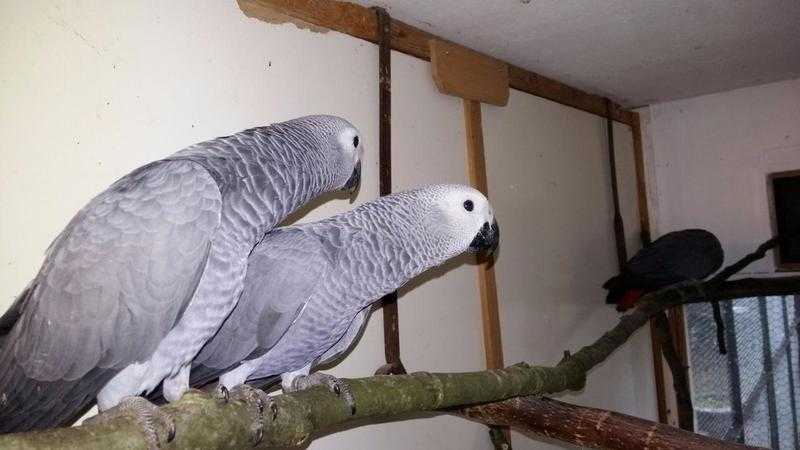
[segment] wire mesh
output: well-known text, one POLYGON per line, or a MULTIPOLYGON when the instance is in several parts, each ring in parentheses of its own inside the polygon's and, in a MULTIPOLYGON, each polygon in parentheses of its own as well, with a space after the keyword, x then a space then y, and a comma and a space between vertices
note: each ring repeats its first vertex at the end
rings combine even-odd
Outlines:
POLYGON ((800 403, 800 341, 797 336, 800 323, 800 299, 796 295, 786 297, 748 298, 722 304, 729 353, 725 355, 719 354, 716 339, 716 329, 709 304, 688 305, 685 309, 689 334, 691 380, 696 432, 726 440, 777 449, 791 449, 800 448, 797 407, 800 403))

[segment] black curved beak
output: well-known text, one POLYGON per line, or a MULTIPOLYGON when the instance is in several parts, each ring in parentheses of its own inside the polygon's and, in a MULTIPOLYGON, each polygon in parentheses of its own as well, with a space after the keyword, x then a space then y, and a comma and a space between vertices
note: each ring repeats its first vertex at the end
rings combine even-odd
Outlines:
POLYGON ((498 223, 495 219, 491 225, 487 222, 485 223, 479 232, 472 241, 469 247, 473 252, 485 251, 488 256, 492 256, 498 248, 500 235, 498 223))
POLYGON ((350 203, 352 204, 357 196, 360 188, 361 180, 361 161, 358 161, 350 177, 343 187, 342 190, 350 194, 350 203))

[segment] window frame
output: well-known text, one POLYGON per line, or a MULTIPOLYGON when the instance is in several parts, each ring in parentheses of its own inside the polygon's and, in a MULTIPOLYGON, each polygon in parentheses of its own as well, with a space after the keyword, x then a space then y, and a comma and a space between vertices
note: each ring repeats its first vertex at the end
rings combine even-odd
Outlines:
MULTIPOLYGON (((778 220, 775 201, 775 197, 774 180, 784 178, 789 178, 800 177, 800 169, 776 172, 767 174, 767 189, 771 228, 774 236, 778 236, 778 220)), ((780 243, 773 250, 773 256, 776 272, 800 272, 800 262, 786 262, 782 261, 780 253, 780 243)))

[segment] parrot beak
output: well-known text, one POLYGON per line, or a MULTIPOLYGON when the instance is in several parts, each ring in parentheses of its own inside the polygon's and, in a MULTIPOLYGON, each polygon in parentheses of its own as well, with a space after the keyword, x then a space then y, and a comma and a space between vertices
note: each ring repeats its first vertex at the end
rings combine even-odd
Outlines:
POLYGON ((361 178, 361 161, 358 161, 350 177, 343 187, 342 190, 350 194, 350 203, 352 204, 355 200, 358 194, 360 186, 361 178))
POLYGON ((491 225, 487 222, 485 223, 479 232, 472 241, 469 247, 473 252, 484 251, 486 252, 487 256, 493 256, 499 245, 499 227, 497 222, 495 219, 491 225))

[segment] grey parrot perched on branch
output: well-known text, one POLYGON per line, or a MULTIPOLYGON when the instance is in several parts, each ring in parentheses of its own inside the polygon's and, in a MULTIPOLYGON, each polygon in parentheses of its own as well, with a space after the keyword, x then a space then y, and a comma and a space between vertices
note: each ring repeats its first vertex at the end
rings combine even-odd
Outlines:
POLYGON ((470 187, 459 185, 434 185, 379 198, 348 212, 317 222, 277 229, 267 235, 250 256, 243 294, 239 302, 218 333, 203 349, 195 360, 192 372, 192 386, 204 386, 220 376, 220 389, 224 391, 242 388, 246 380, 280 376, 284 392, 303 389, 316 384, 324 384, 340 394, 354 407, 347 388, 332 376, 316 373, 309 375, 314 367, 335 359, 347 351, 365 326, 372 305, 385 294, 397 289, 419 274, 469 250, 495 250, 499 240, 499 230, 491 207, 484 195, 470 187))
POLYGON ((720 243, 716 236, 710 232, 702 229, 686 229, 668 233, 641 249, 628 261, 620 274, 606 281, 603 287, 608 290, 606 302, 617 305, 617 310, 623 312, 633 307, 640 297, 646 294, 676 283, 689 280, 702 280, 719 269, 724 261, 724 252, 720 243))
POLYGON ((189 387, 189 370, 194 357, 219 328, 234 307, 242 290, 249 254, 260 239, 289 214, 322 193, 340 190, 354 192, 359 184, 362 147, 358 130, 346 120, 332 116, 310 116, 245 131, 194 145, 166 158, 146 165, 120 179, 82 208, 48 249, 41 270, 0 321, 0 433, 36 429, 67 423, 96 398, 101 411, 118 406, 147 420, 153 406, 135 395, 151 391, 163 381, 164 397, 173 402, 189 387))

